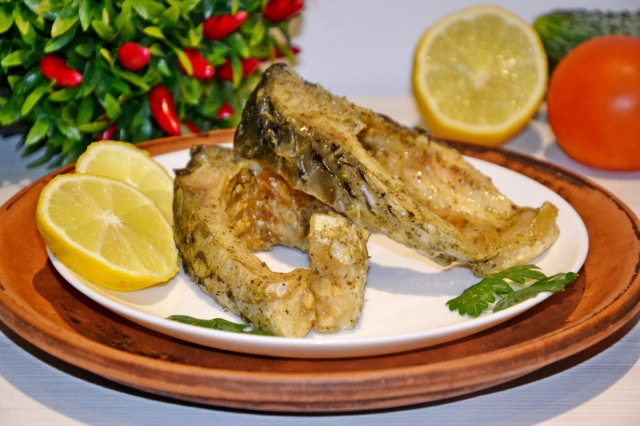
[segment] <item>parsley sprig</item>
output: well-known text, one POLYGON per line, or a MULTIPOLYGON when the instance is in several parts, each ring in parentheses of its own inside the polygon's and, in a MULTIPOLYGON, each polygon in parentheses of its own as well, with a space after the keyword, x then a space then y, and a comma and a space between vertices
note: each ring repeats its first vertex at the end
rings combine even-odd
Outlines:
POLYGON ((221 318, 205 319, 200 319, 185 315, 173 315, 166 318, 171 320, 183 323, 222 331, 226 331, 239 333, 259 335, 272 335, 271 333, 261 330, 253 329, 245 324, 235 323, 221 318))
POLYGON ((484 278, 479 282, 469 287, 459 296, 446 302, 452 312, 457 310, 460 315, 468 315, 476 318, 493 304, 493 313, 502 310, 534 297, 543 292, 558 292, 564 290, 566 286, 577 278, 577 274, 572 272, 558 273, 551 276, 546 276, 537 265, 518 265, 484 278), (514 290, 514 286, 523 288, 514 290))

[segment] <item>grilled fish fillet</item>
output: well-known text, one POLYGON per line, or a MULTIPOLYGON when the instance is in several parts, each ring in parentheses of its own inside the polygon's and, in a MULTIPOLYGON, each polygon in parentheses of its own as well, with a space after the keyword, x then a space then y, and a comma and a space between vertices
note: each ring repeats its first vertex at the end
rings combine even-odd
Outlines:
MULTIPOLYGON (((323 263, 329 261, 318 236, 323 234, 320 229, 310 232, 310 223, 324 223, 329 219, 322 219, 327 213, 334 214, 329 207, 307 195, 292 188, 280 177, 254 161, 234 160, 232 150, 211 146, 194 146, 191 151, 191 160, 185 169, 177 170, 174 188, 174 233, 185 271, 207 293, 213 296, 220 305, 227 308, 257 328, 268 331, 278 336, 299 337, 306 335, 313 325, 316 317, 316 302, 308 280, 324 269, 323 263), (308 250, 310 240, 314 242, 310 252, 312 269, 299 268, 287 273, 274 272, 254 254, 252 250, 269 250, 274 245, 283 245, 308 250)), ((362 301, 355 297, 350 308, 334 313, 329 322, 346 324, 341 318, 361 309, 362 301)), ((340 222, 340 229, 326 232, 365 235, 366 230, 355 231, 349 222, 340 222)), ((358 269, 354 273, 363 284, 366 280, 366 271, 358 264, 351 266, 358 269)), ((364 242, 360 241, 361 257, 366 257, 366 235, 364 242)))
POLYGON ((378 231, 401 243, 411 247, 442 265, 448 265, 455 261, 469 264, 477 275, 486 275, 532 259, 548 248, 557 238, 556 207, 547 202, 538 209, 516 206, 495 188, 489 179, 470 165, 457 151, 428 137, 426 132, 407 128, 389 119, 331 94, 319 85, 306 82, 290 68, 281 63, 268 68, 246 105, 234 139, 234 149, 238 155, 257 160, 270 167, 287 180, 290 185, 326 203, 356 224, 378 231))

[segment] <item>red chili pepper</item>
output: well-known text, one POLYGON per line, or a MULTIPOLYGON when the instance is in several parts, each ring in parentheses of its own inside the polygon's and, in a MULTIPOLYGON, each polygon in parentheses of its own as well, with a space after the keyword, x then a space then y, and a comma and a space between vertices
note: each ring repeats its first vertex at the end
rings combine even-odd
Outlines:
POLYGON ((123 67, 129 70, 136 71, 141 69, 146 66, 150 59, 151 54, 149 48, 134 42, 126 42, 118 49, 118 58, 123 67))
MULTIPOLYGON (((203 57, 197 50, 193 49, 186 49, 185 53, 191 63, 192 69, 192 76, 199 79, 209 79, 213 77, 215 73, 215 69, 212 64, 203 57)), ((188 75, 182 64, 178 60, 178 66, 183 74, 188 75)))
POLYGON ((40 64, 40 68, 43 75, 49 80, 55 79, 58 86, 65 87, 72 87, 81 84, 83 77, 79 72, 67 66, 64 59, 56 55, 52 54, 51 55, 47 55, 42 58, 40 64))
MULTIPOLYGON (((259 59, 254 58, 241 59, 242 67, 242 76, 246 77, 255 71, 256 71, 260 63, 259 59)), ((222 80, 229 81, 233 81, 233 71, 231 61, 227 60, 228 61, 217 69, 217 74, 222 80)))
POLYGON ((220 40, 225 38, 241 26, 247 19, 249 15, 247 11, 239 11, 234 14, 227 14, 211 16, 203 22, 203 33, 204 37, 210 40, 220 40))
POLYGON ((230 103, 223 103, 217 112, 217 117, 222 120, 224 120, 228 119, 232 117, 235 111, 234 110, 230 103))
POLYGON ((161 85, 153 88, 149 94, 149 101, 152 114, 157 123, 167 134, 176 136, 181 134, 181 127, 175 109, 175 103, 171 94, 167 88, 161 85))
POLYGON ((96 141, 112 140, 116 132, 117 128, 116 124, 114 123, 109 126, 97 137, 96 141))
POLYGON ((183 120, 183 123, 191 133, 199 133, 200 131, 196 125, 195 127, 195 124, 187 120, 183 120))
POLYGON ((264 8, 263 14, 266 19, 275 23, 287 20, 294 16, 302 9, 304 2, 303 0, 270 0, 264 8))

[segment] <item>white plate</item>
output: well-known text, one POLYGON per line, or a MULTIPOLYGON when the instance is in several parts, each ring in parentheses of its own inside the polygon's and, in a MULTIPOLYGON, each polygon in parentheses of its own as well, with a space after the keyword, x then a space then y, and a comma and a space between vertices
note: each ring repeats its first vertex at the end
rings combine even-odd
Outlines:
MULTIPOLYGON (((114 312, 151 329, 184 340, 216 348, 253 354, 286 357, 324 358, 375 355, 409 350, 449 341, 481 331, 522 313, 547 298, 548 292, 499 312, 484 314, 477 318, 464 317, 447 309, 446 301, 457 296, 467 287, 479 281, 465 267, 441 268, 412 250, 379 234, 372 234, 369 242, 370 268, 362 313, 358 325, 352 330, 330 335, 311 333, 303 338, 286 338, 225 332, 179 323, 165 318, 171 315, 187 315, 202 319, 223 318, 236 322, 242 321, 221 307, 209 296, 200 290, 182 271, 167 284, 131 293, 111 291, 92 284, 67 268, 49 253, 54 266, 69 283, 90 298, 114 312)), ((548 275, 559 272, 578 271, 584 262, 588 249, 588 236, 583 222, 575 210, 555 192, 527 177, 497 165, 470 158, 472 164, 490 177, 501 191, 519 205, 538 206, 547 200, 559 207, 558 223, 560 230, 559 238, 549 250, 533 261, 548 275)), ((279 247, 271 252, 258 254, 273 270, 284 271, 309 264, 307 256, 295 250, 279 247)), ((154 157, 169 170, 185 167, 189 157, 188 149, 154 157)))

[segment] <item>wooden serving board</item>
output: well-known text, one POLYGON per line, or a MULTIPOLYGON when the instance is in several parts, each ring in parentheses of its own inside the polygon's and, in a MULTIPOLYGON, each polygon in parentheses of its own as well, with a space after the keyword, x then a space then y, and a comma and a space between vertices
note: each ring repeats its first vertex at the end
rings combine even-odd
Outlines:
MULTIPOLYGON (((454 144, 464 154, 495 163, 537 180, 565 198, 581 216, 587 228, 590 242, 589 254, 576 282, 520 316, 488 330, 460 340, 413 351, 380 356, 343 359, 285 359, 228 352, 184 342, 155 332, 128 321, 100 306, 74 289, 53 269, 35 224, 35 210, 40 191, 54 175, 72 171, 71 165, 40 179, 13 197, 0 209, 0 319, 11 329, 35 346, 64 361, 122 384, 155 394, 216 406, 265 411, 300 412, 355 411, 388 408, 435 401, 468 394, 507 382, 564 359, 598 343, 632 320, 640 308, 640 223, 630 209, 614 196, 586 179, 547 163, 500 149, 454 144)), ((198 143, 212 144, 232 141, 233 130, 226 130, 151 141, 140 145, 155 155, 187 148, 198 143)))

